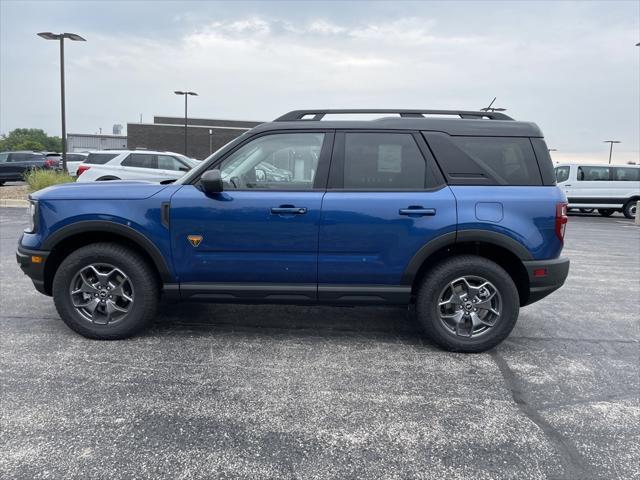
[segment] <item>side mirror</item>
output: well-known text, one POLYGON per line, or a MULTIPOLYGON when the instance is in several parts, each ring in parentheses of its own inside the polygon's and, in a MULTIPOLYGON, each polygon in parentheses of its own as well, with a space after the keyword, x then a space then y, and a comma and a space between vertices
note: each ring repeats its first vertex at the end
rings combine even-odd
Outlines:
POLYGON ((212 169, 214 170, 209 170, 204 173, 201 178, 200 181, 206 194, 215 194, 223 192, 223 183, 220 170, 216 169, 212 169))

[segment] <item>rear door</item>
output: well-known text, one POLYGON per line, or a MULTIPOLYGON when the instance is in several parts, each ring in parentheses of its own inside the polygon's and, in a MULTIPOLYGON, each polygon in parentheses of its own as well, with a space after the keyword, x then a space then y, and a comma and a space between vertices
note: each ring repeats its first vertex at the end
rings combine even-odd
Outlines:
POLYGON ((342 131, 336 133, 328 189, 323 201, 319 240, 318 277, 319 281, 319 300, 329 302, 403 303, 408 300, 411 286, 403 284, 403 274, 413 256, 429 241, 441 235, 456 232, 456 205, 454 196, 446 185, 423 138, 413 131, 342 131))
POLYGON ((322 198, 325 192, 329 158, 333 137, 331 131, 294 131, 290 132, 271 132, 247 140, 213 166, 221 170, 224 186, 223 193, 208 196, 198 184, 184 185, 171 197, 170 222, 174 266, 179 276, 181 293, 185 297, 200 297, 265 301, 275 300, 312 301, 316 300, 317 282, 318 233, 322 198), (290 173, 274 176, 265 171, 273 168, 290 173))
MULTIPOLYGON (((157 170, 157 162, 156 155, 151 153, 131 153, 120 163, 120 167, 122 170, 121 178, 131 180, 161 181, 167 179, 157 170)), ((115 171, 113 175, 117 175, 115 171)))

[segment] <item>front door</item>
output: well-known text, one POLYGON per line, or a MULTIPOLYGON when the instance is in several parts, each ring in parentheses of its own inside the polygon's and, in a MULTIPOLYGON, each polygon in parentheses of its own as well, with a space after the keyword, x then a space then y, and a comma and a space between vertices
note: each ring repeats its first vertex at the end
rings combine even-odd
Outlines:
POLYGON ((445 234, 455 235, 456 223, 456 203, 452 192, 444 183, 422 138, 413 132, 336 132, 328 189, 324 198, 320 231, 318 271, 319 283, 319 300, 329 302, 352 302, 360 299, 364 303, 403 303, 408 301, 410 288, 402 278, 412 257, 430 240, 445 234))
POLYGON ((250 139, 212 167, 220 169, 224 184, 224 192, 208 197, 197 183, 181 187, 171 199, 170 222, 174 266, 179 276, 182 296, 246 300, 268 300, 311 301, 316 300, 317 278, 318 233, 322 200, 325 190, 328 158, 333 135, 328 132, 271 133, 250 139))

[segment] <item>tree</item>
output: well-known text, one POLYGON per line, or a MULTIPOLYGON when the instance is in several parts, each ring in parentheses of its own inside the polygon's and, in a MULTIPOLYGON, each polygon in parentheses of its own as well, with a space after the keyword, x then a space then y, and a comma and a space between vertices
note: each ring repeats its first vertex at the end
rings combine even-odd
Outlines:
POLYGON ((47 151, 60 152, 62 148, 61 138, 56 136, 48 136, 43 130, 39 129, 18 128, 13 130, 9 134, 0 136, 0 151, 13 151, 22 150, 47 151))

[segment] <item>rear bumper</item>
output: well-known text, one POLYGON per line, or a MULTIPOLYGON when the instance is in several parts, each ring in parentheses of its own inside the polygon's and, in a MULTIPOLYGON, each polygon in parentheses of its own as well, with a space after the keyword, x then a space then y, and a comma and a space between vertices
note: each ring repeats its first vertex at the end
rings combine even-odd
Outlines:
POLYGON ((16 254, 16 259, 20 267, 25 274, 30 277, 36 289, 41 293, 47 295, 51 294, 46 292, 44 277, 45 263, 50 252, 44 251, 26 249, 19 245, 16 254), (40 261, 36 261, 39 257, 40 261))
POLYGON ((561 257, 556 259, 536 261, 524 261, 523 264, 527 272, 529 280, 529 296, 527 300, 523 305, 528 305, 537 301, 545 297, 561 287, 564 283, 568 275, 570 263, 569 259, 565 257, 561 257))

